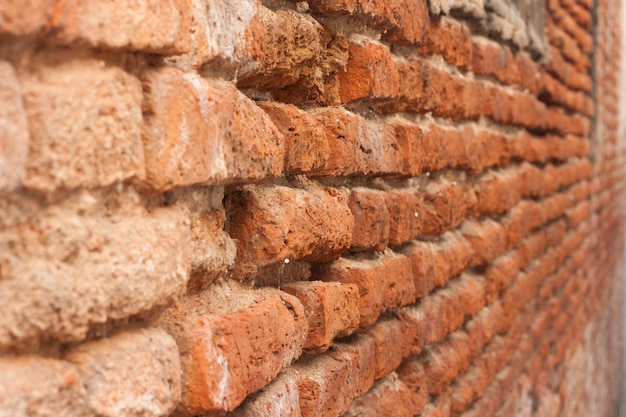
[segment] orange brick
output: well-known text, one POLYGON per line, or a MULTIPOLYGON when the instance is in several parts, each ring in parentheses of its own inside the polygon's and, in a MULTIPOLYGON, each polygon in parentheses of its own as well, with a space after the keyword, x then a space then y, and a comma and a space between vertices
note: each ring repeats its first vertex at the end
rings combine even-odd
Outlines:
POLYGON ((226 414, 229 417, 272 417, 285 413, 290 416, 300 416, 299 394, 297 380, 293 372, 283 372, 260 392, 251 395, 233 412, 226 414))
POLYGON ((423 191, 424 205, 424 213, 421 234, 426 235, 439 235, 459 225, 473 208, 476 198, 473 191, 464 184, 459 183, 453 178, 440 177, 433 181, 429 181, 423 191))
POLYGON ((311 183, 304 183, 300 189, 274 185, 262 186, 245 186, 241 190, 227 196, 226 205, 229 216, 228 232, 238 243, 238 256, 236 262, 236 277, 242 279, 255 274, 262 268, 268 266, 276 266, 290 260, 302 260, 314 262, 328 262, 339 257, 342 251, 349 247, 353 233, 354 219, 349 210, 346 195, 328 187, 323 188, 311 183))
POLYGON ((418 48, 419 54, 430 55, 441 55, 448 63, 457 67, 464 71, 470 68, 472 61, 472 46, 469 29, 465 25, 461 24, 454 20, 442 17, 432 20, 430 26, 422 43, 418 48))
POLYGON ((399 83, 398 73, 392 60, 389 48, 384 45, 366 40, 361 43, 351 42, 349 48, 349 58, 345 70, 338 73, 338 77, 340 85, 340 96, 343 103, 361 99, 375 99, 393 97, 397 94, 399 83))
POLYGON ((389 251, 382 254, 377 254, 370 259, 348 258, 342 258, 332 264, 319 266, 313 272, 313 278, 329 282, 333 281, 358 285, 360 298, 360 328, 367 328, 375 322, 380 314, 386 310, 413 303, 415 299, 415 293, 411 271, 410 260, 404 256, 393 254, 389 251))
POLYGON ((316 120, 305 112, 292 105, 275 102, 258 102, 257 104, 268 114, 279 131, 283 134, 285 141, 285 173, 290 174, 295 174, 318 171, 325 166, 329 158, 329 148, 323 128, 316 120))
POLYGON ((57 0, 28 0, 19 4, 11 2, 5 1, 0 6, 0 33, 7 35, 19 36, 23 36, 39 32, 50 29, 55 11, 57 0))
POLYGON ((398 377, 396 373, 391 373, 376 383, 368 393, 356 399, 353 404, 344 415, 347 417, 357 417, 355 416, 372 417, 386 415, 402 416, 411 417, 421 410, 421 404, 414 398, 410 389, 398 377))
POLYGON ((232 291, 228 291, 230 302, 223 299, 225 295, 215 295, 188 297, 162 317, 161 323, 175 338, 181 352, 182 376, 187 383, 182 385, 182 399, 178 411, 185 415, 215 412, 232 411, 251 393, 263 387, 300 356, 307 332, 307 325, 304 310, 297 298, 284 293, 278 296, 270 294, 248 297, 248 305, 228 305, 233 303, 232 291), (224 311, 215 315, 216 308, 224 311))
POLYGON ((399 245, 412 239, 419 235, 421 231, 424 214, 423 202, 420 195, 412 191, 393 190, 384 194, 384 197, 389 217, 389 239, 388 241, 390 246, 399 245))
POLYGON ((363 188, 355 188, 351 190, 350 197, 348 204, 355 221, 350 250, 355 251, 365 251, 372 250, 379 251, 386 248, 389 240, 389 230, 390 224, 389 211, 386 204, 385 194, 380 191, 363 188))
POLYGON ((166 415, 172 412, 180 399, 180 364, 178 348, 172 337, 160 329, 152 328, 125 331, 119 334, 76 346, 64 355, 64 360, 74 364, 86 391, 86 399, 89 407, 95 414, 105 416, 150 414, 155 415, 166 415), (144 383, 148 379, 150 384, 144 383))
POLYGON ((141 104, 142 96, 140 81, 116 66, 102 66, 102 60, 69 58, 69 52, 58 51, 53 58, 60 60, 67 58, 66 62, 54 64, 49 63, 52 56, 43 53, 36 58, 39 74, 24 73, 20 80, 30 133, 30 145, 24 183, 26 187, 47 193, 57 189, 95 188, 135 178, 142 178, 144 174, 144 159, 141 138, 141 104))
POLYGON ((402 361, 403 357, 408 353, 408 349, 404 344, 404 338, 403 325, 401 321, 394 319, 383 320, 379 321, 375 324, 367 331, 367 335, 373 339, 375 348, 375 358, 376 370, 374 378, 379 379, 388 374, 398 367, 402 361))
POLYGON ((464 222, 461 228, 461 232, 466 241, 472 246, 473 254, 470 265, 474 266, 490 264, 506 249, 506 236, 505 231, 500 224, 490 219, 487 219, 481 222, 473 221, 468 221, 464 222))
POLYGON ((95 0, 69 0, 57 5, 54 16, 54 30, 51 37, 56 42, 73 45, 84 45, 96 48, 123 49, 168 55, 174 55, 188 52, 190 48, 190 32, 192 0, 170 0, 153 3, 133 3, 119 4, 115 2, 103 2, 95 0))
POLYGON ((344 337, 349 335, 357 329, 359 324, 359 300, 358 287, 353 284, 328 283, 316 281, 310 282, 296 282, 281 286, 282 290, 297 297, 303 305, 308 323, 308 334, 303 348, 308 352, 323 351, 327 350, 335 337, 344 337))
POLYGON ((489 172, 480 177, 475 186, 475 191, 477 200, 475 216, 495 214, 503 213, 512 208, 521 198, 521 188, 519 175, 517 171, 509 169, 489 172))
POLYGON ((187 74, 172 68, 164 68, 146 73, 144 86, 149 92, 146 102, 148 116, 143 131, 146 162, 146 183, 156 189, 168 189, 196 184, 219 184, 254 180, 282 174, 284 163, 284 151, 282 136, 265 113, 234 88, 207 81, 196 74, 187 74))

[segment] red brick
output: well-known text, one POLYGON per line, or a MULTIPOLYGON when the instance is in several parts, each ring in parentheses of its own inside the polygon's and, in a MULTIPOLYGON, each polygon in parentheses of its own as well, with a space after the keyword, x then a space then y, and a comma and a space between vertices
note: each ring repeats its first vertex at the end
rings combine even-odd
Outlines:
POLYGON ((438 235, 456 227, 462 222, 467 214, 472 210, 475 203, 475 196, 473 191, 464 184, 458 182, 453 178, 440 177, 433 181, 429 181, 423 190, 424 206, 424 212, 421 235, 438 235))
POLYGON ((306 357, 295 364, 292 368, 297 380, 301 413, 303 417, 335 417, 346 412, 356 397, 365 393, 372 386, 374 368, 368 365, 373 363, 373 346, 366 338, 357 338, 357 343, 350 348, 350 346, 344 346, 335 354, 320 355, 313 357, 306 357))
POLYGON ((178 207, 153 207, 150 212, 136 205, 142 197, 131 191, 120 188, 120 192, 101 193, 79 192, 63 204, 54 205, 39 212, 37 217, 2 231, 0 235, 0 263, 3 267, 0 283, 0 298, 14 300, 3 307, 3 313, 0 317, 0 352, 10 348, 36 347, 40 342, 76 343, 83 340, 92 327, 142 314, 148 317, 185 293, 190 268, 189 237, 189 221, 186 214, 178 207))
POLYGON ((329 158, 329 146, 322 126, 311 116, 292 105, 275 102, 258 102, 257 104, 269 115, 277 128, 284 135, 285 159, 285 174, 296 174, 317 171, 324 167, 329 158))
POLYGON ((471 34, 467 26, 460 24, 457 21, 444 17, 432 20, 430 26, 422 43, 418 48, 419 53, 425 55, 441 55, 448 63, 457 67, 464 71, 470 68, 472 61, 472 51, 471 34))
POLYGON ((385 194, 380 191, 363 188, 355 188, 351 190, 350 197, 348 204, 355 221, 350 251, 367 251, 371 250, 380 251, 386 248, 389 240, 389 234, 390 220, 389 211, 386 204, 385 194))
POLYGON ((316 281, 310 282, 300 282, 290 283, 281 287, 282 290, 297 297, 303 305, 308 323, 308 334, 303 348, 308 352, 323 351, 327 350, 335 337, 344 337, 349 335, 357 329, 359 324, 359 300, 358 287, 353 284, 327 283, 316 281))
POLYGON ((152 3, 134 3, 118 4, 112 1, 82 0, 70 0, 57 5, 54 16, 54 29, 52 38, 55 42, 99 48, 122 49, 169 55, 187 53, 190 48, 190 37, 188 29, 191 23, 192 0, 171 0, 152 3))
POLYGON ((474 266, 490 264, 496 258, 506 249, 506 235, 504 230, 500 224, 490 219, 479 222, 475 221, 468 221, 464 222, 461 228, 461 232, 464 238, 472 248, 473 254, 470 265, 474 266))
POLYGON ((205 294, 187 298, 180 304, 170 309, 160 322, 175 338, 181 353, 182 377, 186 383, 182 385, 182 399, 178 411, 184 415, 232 411, 251 393, 257 391, 268 383, 300 356, 307 332, 307 325, 304 310, 297 298, 283 293, 279 295, 243 294, 233 298, 233 291, 227 291, 223 294, 205 294), (247 305, 241 305, 240 297, 245 296, 247 305))
POLYGON ((477 200, 475 216, 497 214, 503 213, 512 208, 521 198, 521 186, 518 171, 510 169, 508 170, 494 171, 486 173, 479 178, 475 186, 475 191, 477 200))
POLYGON ((328 353, 329 356, 340 361, 348 361, 351 365, 352 370, 346 383, 353 389, 356 396, 362 395, 368 391, 374 383, 376 370, 376 362, 375 357, 376 353, 375 346, 373 339, 366 334, 357 334, 339 343, 335 343, 332 348, 328 353))
POLYGON ((415 356, 404 361, 400 367, 396 371, 400 379, 411 391, 416 407, 416 414, 424 410, 429 399, 428 393, 426 376, 421 361, 415 356))
POLYGON ((144 87, 148 92, 146 100, 146 121, 143 131, 146 162, 146 183, 152 187, 159 189, 168 189, 196 184, 219 184, 254 180, 281 175, 284 167, 284 155, 283 138, 267 115, 233 87, 208 81, 192 73, 186 74, 171 67, 147 72, 144 87))
POLYGON ((64 355, 64 359, 74 364, 85 388, 87 404, 95 414, 110 417, 122 415, 134 417, 167 415, 173 411, 180 398, 180 365, 178 348, 174 340, 161 329, 137 329, 123 332, 115 336, 105 338, 77 346, 64 355))
POLYGON ((511 285, 514 281, 519 272, 520 264, 517 252, 513 252, 500 257, 491 264, 487 266, 484 273, 485 279, 487 302, 493 302, 498 299, 500 293, 511 285))
POLYGON ((381 313, 387 310, 410 304, 415 301, 415 293, 411 271, 411 265, 409 259, 405 256, 393 254, 389 251, 382 254, 376 254, 370 258, 356 259, 342 258, 332 264, 320 266, 313 271, 313 278, 329 282, 333 281, 357 285, 359 289, 360 301, 360 328, 364 329, 373 324, 381 313))
POLYGON ((373 339, 375 347, 375 358, 376 370, 374 378, 379 379, 388 374, 398 367, 402 361, 403 357, 408 353, 408 349, 404 345, 404 338, 403 325, 401 321, 393 319, 394 320, 380 320, 369 329, 366 333, 373 339))
POLYGON ((92 412, 86 404, 86 391, 76 369, 68 362, 31 355, 26 355, 17 357, 3 357, 0 361, 0 414, 24 417, 36 415, 88 415, 92 412))
MULTIPOLYGON (((0 61, 0 118, 3 122, 0 128, 0 193, 11 191, 22 184, 24 177, 24 169, 27 161, 29 149, 29 139, 26 113, 24 109, 21 90, 14 69, 11 64, 5 61, 0 61)), ((0 29, 3 23, 0 19, 0 29)), ((14 7, 18 9, 25 6, 14 7)))
POLYGON ((349 58, 345 70, 338 73, 338 77, 340 85, 340 96, 343 103, 361 99, 374 99, 394 97, 399 87, 399 77, 387 46, 364 39, 361 43, 351 42, 349 48, 349 58))
POLYGON ((39 73, 27 73, 22 75, 20 80, 30 132, 30 145, 24 181, 26 187, 40 191, 49 192, 59 188, 97 188, 144 175, 144 162, 140 128, 142 120, 141 107, 141 84, 136 78, 115 66, 103 66, 101 61, 94 59, 69 59, 68 53, 59 51, 56 55, 39 55, 35 60, 39 73), (68 59, 67 61, 51 63, 53 56, 55 60, 68 59))
POLYGON ((411 417, 421 410, 420 406, 414 398, 410 389, 398 377, 396 373, 391 373, 376 383, 369 392, 362 396, 357 398, 345 415, 346 417, 391 415, 411 417))
POLYGON ((349 247, 353 231, 354 221, 347 204, 347 196, 330 187, 323 188, 311 183, 304 183, 298 189, 275 185, 263 186, 246 186, 226 198, 226 206, 229 214, 228 231, 238 244, 238 255, 236 263, 236 277, 241 279, 257 272, 263 267, 281 264, 287 260, 302 260, 314 262, 328 262, 339 257, 342 251, 349 247))
POLYGON ((421 196, 415 192, 410 190, 406 191, 397 190, 388 192, 384 194, 385 203, 387 208, 389 219, 389 237, 388 242, 390 246, 399 245, 413 239, 421 233, 424 214, 423 203, 421 196))
POLYGON ((424 129, 418 125, 400 124, 392 124, 394 131, 397 145, 404 158, 401 165, 397 167, 398 171, 402 174, 409 176, 418 176, 422 171, 422 167, 423 155, 430 151, 424 147, 424 129))

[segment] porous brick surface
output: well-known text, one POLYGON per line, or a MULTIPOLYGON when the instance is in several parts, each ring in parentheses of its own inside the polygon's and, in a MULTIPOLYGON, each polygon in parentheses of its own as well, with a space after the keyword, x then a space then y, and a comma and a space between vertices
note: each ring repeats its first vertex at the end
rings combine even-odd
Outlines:
POLYGON ((626 156, 620 102, 621 3, 616 0, 545 0, 545 55, 525 47, 503 15, 515 20, 523 16, 502 2, 475 0, 163 0, 0 0, 0 416, 163 416, 304 417, 375 416, 468 417, 610 416, 618 397, 625 214, 626 156))

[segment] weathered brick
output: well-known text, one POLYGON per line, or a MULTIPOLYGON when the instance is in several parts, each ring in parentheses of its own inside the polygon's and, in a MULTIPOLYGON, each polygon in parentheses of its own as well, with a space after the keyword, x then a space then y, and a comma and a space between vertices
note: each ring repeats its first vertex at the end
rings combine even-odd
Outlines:
POLYGON ((421 195, 412 190, 393 190, 384 194, 385 202, 389 216, 389 245, 392 246, 400 245, 411 240, 420 234, 422 230, 422 225, 425 214, 424 203, 421 195))
POLYGON ((348 204, 355 221, 350 251, 366 251, 371 250, 380 251, 386 248, 389 241, 389 231, 390 225, 389 212, 386 202, 385 194, 381 191, 358 187, 351 190, 350 196, 348 204))
POLYGON ((467 70, 471 67, 472 61, 472 49, 471 34, 468 28, 454 20, 445 17, 442 17, 432 20, 430 26, 422 43, 418 48, 419 54, 430 55, 440 55, 450 64, 456 66, 462 70, 467 70))
POLYGON ((232 411, 243 402, 247 395, 262 388, 300 356, 307 332, 307 325, 304 310, 298 299, 287 294, 248 294, 236 292, 227 288, 220 288, 211 293, 188 297, 162 317, 161 324, 176 340, 181 353, 182 379, 187 382, 182 385, 182 398, 179 412, 184 415, 232 411), (232 297, 235 292, 240 297, 232 297))
POLYGON ((338 73, 341 99, 343 103, 361 99, 373 99, 395 97, 399 86, 398 73, 392 60, 389 48, 384 45, 365 40, 360 43, 351 42, 349 46, 349 58, 345 70, 338 73))
POLYGON ((10 191, 21 185, 24 178, 24 172, 29 150, 29 137, 26 114, 24 108, 19 84, 14 69, 11 64, 5 61, 0 61, 0 118, 3 122, 0 126, 0 193, 10 191))
POLYGON ((482 175, 478 180, 474 188, 477 200, 475 216, 495 214, 503 213, 512 208, 521 198, 521 188, 519 175, 517 170, 509 169, 510 170, 493 171, 482 175))
POLYGON ((115 336, 84 344, 74 348, 64 355, 64 359, 74 365, 86 391, 86 398, 89 408, 99 416, 165 416, 172 412, 180 398, 180 365, 178 349, 174 340, 161 329, 127 330, 115 336))
POLYGON ((429 399, 428 393, 426 376, 421 361, 416 357, 411 357, 403 362, 395 371, 400 379, 411 391, 416 407, 416 412, 420 412, 424 411, 429 399))
POLYGON ((433 181, 429 181, 423 190, 424 206, 424 213, 421 234, 426 235, 439 235, 457 226, 464 220, 465 216, 474 210, 474 206, 476 203, 476 196, 473 190, 465 184, 457 182, 455 178, 444 177, 442 176, 433 181))
POLYGON ((331 264, 321 265, 313 271, 313 278, 331 282, 335 281, 350 284, 356 284, 359 289, 360 301, 360 327, 364 329, 372 325, 383 311, 412 303, 415 299, 415 292, 412 279, 410 262, 408 258, 387 251, 381 254, 376 254, 370 258, 358 259, 342 258, 331 264))
POLYGON ((257 104, 268 114, 278 129, 284 135, 285 159, 285 174, 296 174, 316 171, 324 167, 329 158, 329 147, 323 127, 311 116, 292 105, 275 102, 258 102, 257 104))
POLYGON ((353 284, 328 283, 316 281, 308 282, 292 282, 281 286, 282 290, 297 297, 303 305, 308 323, 308 334, 303 348, 308 352, 323 351, 327 350, 335 337, 345 337, 357 330, 359 323, 359 300, 358 287, 353 284))
POLYGON ((283 137, 266 114, 232 86, 208 81, 193 73, 185 73, 168 67, 150 71, 145 75, 144 86, 147 90, 143 138, 146 162, 146 184, 157 189, 169 189, 196 184, 220 184, 256 180, 266 177, 273 177, 282 174, 284 163, 283 137))
POLYGON ((79 0, 70 0, 63 2, 57 2, 54 18, 53 42, 75 45, 82 45, 99 48, 124 49, 169 55, 186 53, 190 48, 190 33, 188 29, 191 22, 191 0, 148 1, 119 4, 113 1, 79 0))
POLYGON ((4 309, 0 322, 0 350, 15 347, 35 345, 39 342, 54 340, 65 343, 82 341, 91 326, 157 310, 184 293, 188 278, 190 262, 188 250, 189 222, 185 214, 177 207, 154 208, 150 211, 135 207, 137 196, 132 193, 108 194, 102 202, 89 192, 83 192, 66 202, 67 207, 52 206, 29 221, 4 230, 0 234, 0 262, 3 266, 0 284, 0 297, 13 300, 4 309))
POLYGON ((81 380, 75 368, 70 364, 61 360, 49 359, 37 356, 28 356, 14 357, 8 356, 0 359, 0 415, 19 417, 61 415, 84 416, 93 415, 86 403, 86 392, 81 380))
POLYGON ((370 391, 357 399, 344 415, 347 417, 364 416, 375 416, 388 415, 412 417, 416 413, 420 411, 421 407, 412 394, 410 388, 405 385, 394 371, 379 381, 377 381, 370 391))
POLYGON ((299 394, 297 380, 293 372, 283 372, 278 377, 256 394, 252 394, 245 400, 243 404, 234 411, 225 415, 229 417, 301 417, 299 401, 299 394))
POLYGON ((490 264, 506 249, 506 233, 500 224, 490 219, 487 219, 481 222, 473 221, 468 221, 464 222, 461 228, 461 232, 464 238, 472 248, 473 254, 470 264, 474 266, 490 264))
POLYGON ((347 197, 344 193, 329 187, 322 188, 309 182, 300 188, 291 188, 283 186, 247 186, 227 197, 226 204, 229 215, 228 232, 238 243, 237 272, 239 279, 255 273, 261 267, 279 264, 291 259, 315 262, 327 262, 338 258, 342 251, 349 247, 353 230, 354 220, 348 208, 347 197))
POLYGON ((292 370, 297 376, 297 383, 300 396, 299 400, 302 417, 328 417, 341 415, 345 413, 353 402, 354 398, 365 393, 372 385, 374 381, 374 347, 368 338, 361 336, 353 336, 351 342, 339 345, 337 353, 331 350, 329 354, 305 357, 292 366, 292 370))
POLYGON ((57 0, 27 0, 19 4, 8 0, 3 0, 0 4, 0 33, 18 36, 22 36, 38 32, 47 29, 51 26, 57 0))
POLYGON ((37 57, 35 71, 21 74, 20 78, 30 133, 30 146, 24 181, 26 187, 40 191, 50 192, 60 188, 93 188, 144 176, 144 159, 140 129, 142 119, 141 110, 141 86, 138 80, 118 67, 108 66, 96 59, 69 59, 68 52, 59 52, 55 55, 50 54, 37 57))

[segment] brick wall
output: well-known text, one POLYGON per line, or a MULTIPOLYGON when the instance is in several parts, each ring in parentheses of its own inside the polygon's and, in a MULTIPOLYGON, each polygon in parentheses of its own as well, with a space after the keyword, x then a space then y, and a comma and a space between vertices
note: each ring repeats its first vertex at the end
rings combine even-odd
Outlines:
POLYGON ((545 55, 504 21, 497 2, 445 0, 260 0, 23 0, 0 0, 0 416, 477 416, 611 416, 619 394, 626 142, 619 136, 620 8, 619 0, 546 0, 545 15, 532 17, 545 22, 545 55))

